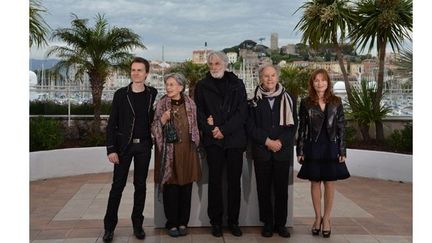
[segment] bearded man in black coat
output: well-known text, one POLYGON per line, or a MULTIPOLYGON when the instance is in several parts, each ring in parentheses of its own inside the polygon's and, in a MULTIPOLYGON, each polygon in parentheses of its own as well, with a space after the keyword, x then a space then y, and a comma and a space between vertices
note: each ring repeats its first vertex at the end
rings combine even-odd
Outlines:
POLYGON ((207 58, 207 63, 210 70, 206 77, 197 83, 195 91, 195 100, 197 107, 197 116, 199 128, 202 134, 202 142, 206 151, 209 170, 208 201, 208 214, 212 228, 212 234, 216 237, 222 237, 222 219, 223 215, 222 178, 224 166, 226 168, 227 173, 228 223, 229 229, 234 236, 241 236, 242 232, 238 225, 241 197, 241 188, 240 179, 242 171, 243 159, 243 153, 247 144, 245 125, 247 118, 247 99, 245 87, 243 81, 237 77, 234 73, 226 71, 228 64, 228 59, 224 52, 210 52, 207 58))

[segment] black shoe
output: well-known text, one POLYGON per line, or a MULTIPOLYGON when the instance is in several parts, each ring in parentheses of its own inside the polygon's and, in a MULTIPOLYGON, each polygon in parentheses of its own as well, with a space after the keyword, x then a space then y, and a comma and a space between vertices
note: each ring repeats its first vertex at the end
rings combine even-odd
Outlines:
POLYGON ((217 237, 221 237, 223 235, 222 231, 222 227, 219 225, 212 225, 212 229, 211 232, 213 236, 217 237))
POLYGON ((146 236, 144 231, 142 227, 134 227, 134 234, 136 238, 141 240, 145 238, 145 236, 146 236))
POLYGON ((322 234, 323 238, 329 238, 331 234, 331 230, 322 230, 322 234))
MULTIPOLYGON (((331 228, 328 230, 324 230, 324 224, 322 224, 322 234, 323 238, 329 238, 331 234, 331 228)), ((328 220, 328 221, 330 225, 330 220, 328 220)))
POLYGON ((187 229, 187 227, 183 225, 182 225, 178 227, 179 235, 180 236, 186 236, 188 234, 187 229))
POLYGON ((262 227, 261 235, 264 237, 272 237, 273 235, 273 226, 269 224, 264 224, 263 229, 262 227))
POLYGON ((311 230, 312 235, 316 236, 319 235, 319 234, 321 230, 322 221, 323 221, 321 217, 319 227, 317 228, 315 228, 315 222, 311 230))
POLYGON ((176 237, 180 236, 180 233, 178 229, 176 228, 178 227, 174 227, 170 229, 168 229, 168 235, 172 237, 176 237))
POLYGON ((105 231, 103 237, 103 241, 106 242, 111 242, 113 239, 114 231, 106 230, 105 231))
POLYGON ((237 236, 237 237, 242 236, 242 232, 239 226, 234 224, 230 225, 229 226, 229 230, 230 230, 232 235, 237 236))
POLYGON ((288 238, 291 236, 288 230, 285 226, 278 226, 280 227, 276 227, 278 228, 276 229, 278 233, 281 237, 288 238))

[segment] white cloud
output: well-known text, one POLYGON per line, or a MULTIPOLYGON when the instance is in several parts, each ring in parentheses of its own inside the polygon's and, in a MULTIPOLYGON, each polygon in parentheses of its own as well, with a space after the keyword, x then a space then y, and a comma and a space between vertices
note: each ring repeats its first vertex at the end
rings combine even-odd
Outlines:
MULTIPOLYGON (((231 1, 225 0, 207 0, 203 1, 187 0, 166 0, 156 1, 124 0, 96 0, 92 1, 86 0, 46 0, 41 3, 47 8, 49 14, 43 17, 53 29, 70 26, 71 13, 75 13, 78 17, 90 19, 90 24, 94 23, 94 18, 97 13, 104 14, 111 26, 128 27, 138 34, 148 49, 142 52, 148 59, 161 59, 162 44, 165 46, 165 59, 180 61, 191 58, 193 49, 204 49, 204 42, 208 43, 208 48, 217 50, 236 45, 246 39, 251 39, 258 42, 259 37, 266 37, 264 44, 269 43, 271 32, 278 32, 279 38, 292 40, 301 39, 292 31, 298 20, 298 14, 293 16, 294 11, 302 4, 302 0, 288 1, 268 0, 270 1, 246 0, 231 1)), ((37 57, 44 51, 31 49, 31 57, 37 57)))

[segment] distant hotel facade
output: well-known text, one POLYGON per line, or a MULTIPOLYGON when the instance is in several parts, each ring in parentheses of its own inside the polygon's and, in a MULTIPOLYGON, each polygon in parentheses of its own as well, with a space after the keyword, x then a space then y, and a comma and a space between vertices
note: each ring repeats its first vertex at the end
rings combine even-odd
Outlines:
POLYGON ((237 62, 238 56, 236 52, 229 52, 228 51, 227 56, 230 64, 231 62, 231 64, 237 62))
POLYGON ((207 57, 208 53, 212 51, 213 50, 194 50, 192 54, 192 62, 196 64, 205 64, 207 61, 207 57))

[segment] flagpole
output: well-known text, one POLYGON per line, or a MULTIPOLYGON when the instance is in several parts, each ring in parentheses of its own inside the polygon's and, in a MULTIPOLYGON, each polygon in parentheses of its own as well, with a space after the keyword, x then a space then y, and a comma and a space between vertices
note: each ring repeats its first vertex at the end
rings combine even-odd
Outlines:
POLYGON ((207 41, 205 41, 205 56, 204 54, 205 58, 206 63, 207 61, 207 41))

